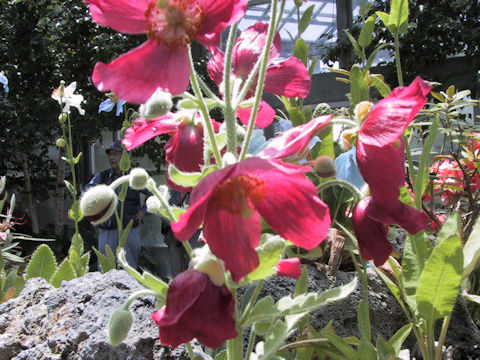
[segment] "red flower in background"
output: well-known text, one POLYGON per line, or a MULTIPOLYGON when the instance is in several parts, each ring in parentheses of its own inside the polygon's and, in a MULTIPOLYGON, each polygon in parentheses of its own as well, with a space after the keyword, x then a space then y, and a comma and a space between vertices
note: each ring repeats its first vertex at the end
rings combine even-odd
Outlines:
POLYGON ((175 347, 196 338, 203 344, 211 348, 217 348, 226 340, 235 338, 238 334, 235 328, 235 321, 233 317, 235 305, 234 298, 225 285, 217 286, 212 283, 208 276, 195 270, 188 270, 175 277, 169 287, 166 302, 166 306, 152 314, 152 318, 159 328, 159 335, 162 345, 167 345, 175 347))
POLYGON ((193 39, 206 46, 218 46, 221 32, 230 25, 238 21, 245 13, 248 0, 169 0, 163 8, 159 6, 160 1, 150 0, 84 0, 89 6, 93 21, 102 26, 108 26, 122 33, 137 34, 147 33, 148 40, 138 47, 124 54, 109 64, 98 62, 95 66, 92 77, 95 86, 101 91, 111 90, 120 98, 134 104, 144 104, 158 88, 176 95, 185 91, 188 87, 190 71, 187 46, 193 39))
MULTIPOLYGON (((299 97, 304 98, 309 94, 311 86, 311 79, 308 70, 300 59, 295 57, 291 57, 277 64, 272 63, 281 54, 281 38, 277 31, 269 54, 269 64, 267 68, 264 90, 265 92, 288 97, 299 97)), ((256 24, 243 31, 237 40, 233 50, 232 58, 233 76, 232 82, 237 81, 244 82, 248 77, 264 48, 267 38, 268 24, 257 22, 256 24)), ((223 77, 224 55, 219 49, 213 48, 210 49, 212 56, 207 66, 207 69, 210 76, 221 89, 223 77)), ((273 120, 275 112, 267 103, 262 101, 261 109, 257 115, 256 125, 261 128, 268 126, 273 120)), ((251 109, 239 109, 237 115, 243 124, 248 124, 251 109)), ((253 97, 256 87, 252 87, 247 95, 247 98, 253 97)))
POLYGON ((357 160, 360 171, 364 179, 369 185, 371 196, 363 200, 354 208, 353 215, 354 228, 359 244, 362 256, 367 260, 374 260, 376 265, 381 265, 386 261, 392 250, 391 245, 386 237, 387 231, 384 224, 396 224, 402 227, 410 233, 415 233, 427 227, 427 218, 425 214, 405 204, 399 200, 400 188, 405 182, 405 166, 404 144, 402 134, 426 102, 431 86, 418 76, 408 87, 398 87, 389 95, 380 101, 371 109, 359 131, 357 141, 357 160))
POLYGON ((295 258, 282 259, 276 266, 277 274, 279 276, 286 277, 290 277, 296 279, 298 279, 301 275, 302 270, 301 267, 300 259, 295 257, 295 258))
MULTIPOLYGON (((134 122, 132 127, 127 129, 122 143, 126 146, 127 150, 133 149, 154 137, 161 134, 171 133, 172 136, 164 147, 166 154, 166 165, 173 164, 175 167, 184 172, 199 172, 204 163, 203 154, 204 139, 203 132, 203 125, 198 121, 192 121, 190 117, 170 113, 153 120, 147 120, 143 118, 137 118, 134 122)), ((166 179, 170 187, 179 191, 188 192, 192 189, 184 187, 172 182, 167 172, 166 179)), ((214 126, 215 130, 219 129, 220 124, 211 118, 211 121, 214 126)))
POLYGON ((287 164, 277 161, 258 158, 251 158, 216 171, 206 176, 192 191, 188 210, 180 216, 178 221, 171 224, 175 237, 182 241, 187 241, 198 228, 203 223, 203 235, 213 254, 224 261, 226 269, 230 271, 233 279, 239 281, 258 266, 259 258, 255 248, 259 244, 261 232, 261 216, 270 227, 278 234, 296 245, 309 250, 317 246, 325 237, 331 222, 328 207, 318 198, 316 188, 305 175, 312 168, 287 164))

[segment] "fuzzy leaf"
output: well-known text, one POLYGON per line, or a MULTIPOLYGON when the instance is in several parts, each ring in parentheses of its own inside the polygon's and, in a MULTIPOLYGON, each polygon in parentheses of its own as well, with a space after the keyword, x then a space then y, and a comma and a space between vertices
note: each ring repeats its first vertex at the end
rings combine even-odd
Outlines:
POLYGON ((64 260, 59 266, 51 278, 49 282, 50 282, 52 286, 57 287, 57 288, 61 286, 61 282, 64 280, 68 281, 73 279, 76 278, 76 274, 74 268, 68 258, 65 258, 64 260))
POLYGON ((27 266, 26 271, 25 278, 28 279, 36 277, 42 277, 48 281, 55 272, 57 268, 56 260, 53 252, 48 245, 42 243, 35 251, 32 257, 27 266))
POLYGON ((281 259, 281 255, 285 247, 285 241, 279 236, 273 236, 266 234, 262 235, 263 241, 256 249, 259 256, 260 263, 258 267, 249 274, 248 273, 248 278, 254 281, 266 278, 276 273, 275 267, 281 259))
POLYGON ((111 249, 109 245, 106 245, 107 256, 108 255, 112 255, 108 257, 104 255, 98 250, 94 247, 92 247, 96 255, 99 262, 102 273, 105 273, 111 270, 116 268, 115 258, 111 249), (113 263, 111 257, 111 256, 113 256, 113 263))
POLYGON ((71 244, 69 250, 69 252, 74 250, 75 251, 77 252, 79 256, 82 256, 84 252, 84 244, 82 236, 78 233, 75 233, 72 237, 71 244))
POLYGON ((184 172, 175 167, 173 164, 169 164, 168 169, 168 173, 171 180, 175 183, 182 186, 187 187, 195 187, 199 183, 203 176, 201 172, 184 172))

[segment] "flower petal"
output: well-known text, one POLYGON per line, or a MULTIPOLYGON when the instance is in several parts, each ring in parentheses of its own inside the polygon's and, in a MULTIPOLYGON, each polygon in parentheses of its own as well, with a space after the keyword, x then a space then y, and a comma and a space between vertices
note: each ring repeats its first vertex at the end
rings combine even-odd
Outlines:
MULTIPOLYGON (((262 100, 260 103, 255 122, 255 125, 259 128, 265 128, 273 122, 275 115, 275 110, 266 102, 262 100)), ((252 106, 248 108, 238 108, 236 115, 244 125, 248 125, 252 110, 252 106)))
POLYGON ((386 97, 378 102, 371 110, 360 129, 358 137, 363 143, 380 147, 393 142, 400 138, 407 127, 427 101, 427 95, 433 87, 418 76, 408 87, 399 87, 395 89, 386 97))
POLYGON ((173 49, 159 44, 154 40, 149 40, 138 47, 124 54, 108 64, 98 62, 95 66, 92 77, 95 86, 101 91, 111 90, 120 98, 134 104, 144 104, 158 88, 170 92, 174 95, 178 95, 187 89, 189 82, 189 69, 187 48, 179 47, 173 49))
POLYGON ((261 223, 258 213, 254 212, 250 217, 246 218, 241 215, 234 215, 211 202, 206 213, 205 224, 203 230, 203 235, 213 254, 224 261, 226 269, 230 271, 234 281, 239 281, 245 276, 255 269, 259 264, 259 258, 255 248, 259 243, 261 231, 261 223))
POLYGON ((258 156, 271 159, 281 159, 300 152, 308 145, 311 138, 317 133, 329 126, 331 119, 331 115, 324 115, 326 116, 321 116, 314 119, 305 124, 294 127, 284 132, 276 137, 260 152, 258 156))
POLYGON ((224 0, 220 1, 212 0, 199 0, 199 5, 203 15, 204 19, 199 30, 195 37, 197 41, 207 46, 218 46, 220 41, 220 36, 224 29, 230 25, 240 20, 245 15, 248 0, 224 0))
POLYGON ((85 0, 85 3, 89 4, 89 8, 93 19, 96 23, 102 26, 108 26, 120 32, 134 34, 138 34, 145 33, 147 24, 146 21, 145 12, 151 0, 138 0, 134 1, 128 0, 85 0))
POLYGON ((300 259, 296 257, 292 258, 290 258, 281 260, 276 266, 278 276, 286 277, 290 277, 296 279, 298 279, 301 275, 302 271, 301 266, 300 259))
POLYGON ((131 150, 139 146, 145 142, 158 135, 173 132, 177 130, 179 125, 177 121, 172 116, 172 112, 156 119, 149 121, 143 118, 138 118, 134 121, 133 126, 127 129, 122 142, 125 146, 127 150, 131 150))
POLYGON ((392 251, 392 246, 387 237, 388 230, 386 225, 372 219, 366 213, 369 206, 372 200, 371 197, 366 197, 358 202, 353 211, 352 222, 360 250, 361 256, 366 260, 373 260, 376 266, 379 266, 385 263, 392 251))
POLYGON ((224 64, 224 53, 217 48, 210 48, 209 50, 211 55, 210 59, 207 65, 207 71, 211 79, 219 86, 220 86, 223 80, 224 64))
POLYGON ((295 57, 291 57, 276 65, 272 65, 268 67, 265 82, 264 91, 270 93, 287 97, 298 97, 305 98, 310 93, 311 87, 311 79, 308 70, 300 59, 295 57))

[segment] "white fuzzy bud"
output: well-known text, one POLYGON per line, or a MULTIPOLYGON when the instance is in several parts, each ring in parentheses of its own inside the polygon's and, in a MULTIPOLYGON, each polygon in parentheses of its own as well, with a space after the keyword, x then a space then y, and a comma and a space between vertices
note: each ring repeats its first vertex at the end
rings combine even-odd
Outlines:
POLYGON ((162 209, 162 205, 159 199, 155 196, 149 196, 146 201, 147 211, 152 214, 156 213, 160 213, 161 209, 162 209))
POLYGON ((223 286, 225 279, 225 270, 223 262, 214 256, 210 251, 207 245, 204 245, 202 248, 196 249, 193 252, 192 264, 194 269, 206 275, 210 278, 210 281, 217 286, 223 286))
POLYGON ((147 172, 147 171, 142 168, 136 168, 132 169, 129 175, 129 186, 133 189, 137 190, 141 190, 147 187, 147 184, 150 177, 149 176, 147 172))
POLYGON ((97 225, 103 222, 112 216, 115 210, 117 202, 117 196, 114 190, 108 186, 103 184, 101 184, 91 188, 84 193, 80 200, 80 207, 84 215, 92 224, 97 225))
POLYGON ((139 109, 141 117, 148 119, 152 119, 157 118, 166 114, 171 109, 173 105, 172 101, 172 97, 170 93, 157 89, 145 104, 141 105, 139 109))

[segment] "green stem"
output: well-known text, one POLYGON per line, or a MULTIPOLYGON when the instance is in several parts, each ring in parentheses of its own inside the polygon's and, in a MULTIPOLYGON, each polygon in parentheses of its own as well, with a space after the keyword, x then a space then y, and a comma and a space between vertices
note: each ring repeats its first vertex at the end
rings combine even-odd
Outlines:
POLYGON ((325 338, 313 338, 315 339, 310 339, 302 340, 287 344, 282 346, 277 349, 277 353, 284 350, 301 347, 310 347, 310 345, 312 345, 324 343, 329 343, 329 340, 325 338))
POLYGON ((337 185, 342 186, 347 188, 351 191, 355 198, 355 202, 360 200, 362 197, 362 195, 359 189, 354 185, 349 182, 342 180, 338 179, 334 179, 325 182, 317 186, 317 191, 320 192, 324 190, 329 187, 331 187, 337 185))
POLYGON ((130 178, 129 175, 123 175, 112 182, 109 186, 110 188, 115 189, 119 186, 125 183, 128 183, 130 178))
MULTIPOLYGON (((200 105, 200 110, 204 119, 204 130, 206 129, 208 134, 208 138, 209 138, 217 165, 221 167, 222 163, 222 159, 214 134, 215 134, 212 123, 211 123, 207 106, 201 92, 198 81, 190 48, 188 50, 189 57, 190 71, 190 80, 195 94, 200 105)), ((205 162, 208 163, 207 158, 205 162)))
POLYGON ((258 297, 263 287, 265 281, 263 279, 259 281, 258 282, 254 291, 243 313, 241 318, 240 323, 243 323, 248 316, 251 310, 255 304, 258 297))
POLYGON ((255 341, 256 336, 254 331, 253 330, 253 325, 250 330, 249 338, 247 347, 244 359, 247 360, 251 359, 250 358, 250 356, 253 350, 253 348, 255 341))
POLYGON ((356 128, 360 125, 355 121, 354 121, 342 118, 336 118, 331 120, 331 124, 340 124, 349 126, 351 128, 356 128))
POLYGON ((395 49, 395 53, 396 67, 398 80, 399 86, 403 86, 403 76, 401 66, 400 54, 399 47, 399 41, 398 32, 394 32, 396 33, 393 33, 394 37, 395 49))
POLYGON ((193 349, 190 343, 191 342, 187 342, 186 344, 185 342, 185 346, 187 349, 190 359, 193 360, 195 355, 194 354, 193 349))
MULTIPOLYGON (((237 337, 233 339, 227 340, 227 360, 243 360, 243 328, 238 330, 239 324, 239 317, 238 308, 235 304, 235 310, 234 314, 235 324, 237 325, 237 329, 238 333, 237 337)), ((237 293, 236 289, 232 289, 231 291, 234 298, 237 299, 237 293)))
POLYGON ((227 131, 227 150, 236 155, 236 143, 237 139, 236 132, 236 121, 235 110, 232 106, 231 81, 230 73, 231 73, 233 45, 234 45, 237 28, 237 24, 236 23, 231 26, 227 42, 224 63, 223 83, 224 85, 224 100, 225 104, 224 115, 227 131))
MULTIPOLYGON (((78 194, 76 180, 75 165, 73 162, 74 158, 73 153, 73 141, 71 127, 71 123, 70 116, 71 115, 67 114, 67 119, 68 139, 68 143, 67 141, 68 149, 68 154, 69 162, 71 170, 72 178, 72 183, 74 191, 73 199, 75 203, 76 199, 77 201, 77 196, 78 194)), ((79 234, 79 223, 76 217, 75 217, 74 221, 75 225, 75 234, 79 234)))
POLYGON ((188 241, 184 241, 186 242, 182 242, 183 246, 187 253, 190 258, 192 257, 192 252, 193 250, 191 246, 188 241))
POLYGON ((156 297, 157 295, 158 294, 154 291, 149 289, 142 289, 133 293, 129 296, 125 302, 122 307, 124 310, 128 310, 132 302, 136 300, 138 297, 145 296, 152 296, 156 297))
POLYGON ((166 200, 158 190, 154 181, 151 177, 147 184, 147 189, 154 195, 158 198, 163 208, 165 208, 167 212, 168 217, 167 215, 168 220, 173 221, 173 222, 178 220, 177 219, 170 206, 166 200))
POLYGON ((277 8, 278 0, 272 0, 271 5, 271 14, 270 23, 268 29, 267 38, 261 58, 262 59, 254 100, 254 104, 251 110, 251 113, 247 129, 240 156, 240 161, 245 159, 255 124, 255 122, 261 100, 266 74, 266 69, 268 62, 269 54, 275 33, 276 33, 276 27, 275 27, 277 15, 277 8))
POLYGON ((435 354, 435 360, 441 360, 442 352, 443 345, 445 341, 448 328, 451 318, 451 312, 449 315, 445 316, 443 322, 440 335, 439 338, 435 354))
POLYGON ((199 85, 203 92, 210 98, 218 104, 218 106, 219 106, 223 107, 224 105, 223 101, 217 97, 203 80, 201 77, 196 78, 198 79, 199 85))

